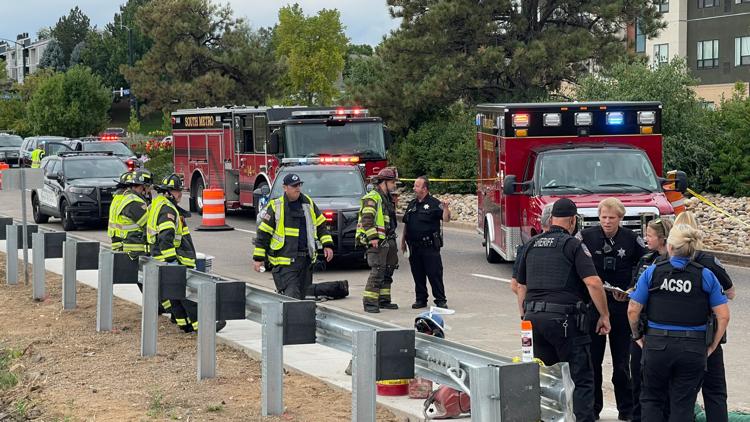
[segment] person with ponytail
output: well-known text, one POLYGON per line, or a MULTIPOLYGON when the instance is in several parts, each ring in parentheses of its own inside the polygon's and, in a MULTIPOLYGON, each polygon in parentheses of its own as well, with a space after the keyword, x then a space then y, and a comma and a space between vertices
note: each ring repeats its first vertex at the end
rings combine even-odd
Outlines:
POLYGON ((706 360, 717 348, 729 322, 730 315, 726 297, 716 276, 708 269, 693 261, 701 239, 701 232, 686 224, 677 224, 671 229, 667 239, 667 249, 669 258, 648 267, 640 276, 630 297, 628 316, 634 341, 643 349, 642 391, 640 396, 642 421, 664 421, 665 406, 669 407, 669 421, 692 421, 697 394, 704 377, 706 360), (644 306, 647 319, 645 334, 639 331, 639 319, 644 306), (712 310, 716 317, 715 329, 707 331, 707 327, 712 310))

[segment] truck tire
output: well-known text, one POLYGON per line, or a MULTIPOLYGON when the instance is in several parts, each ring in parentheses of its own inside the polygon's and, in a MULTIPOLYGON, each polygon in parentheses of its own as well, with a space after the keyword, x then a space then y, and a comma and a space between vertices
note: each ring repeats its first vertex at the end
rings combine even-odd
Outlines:
POLYGON ((499 263, 503 261, 502 257, 493 249, 492 250, 488 226, 485 222, 484 229, 485 256, 488 263, 499 263))
POLYGON ((205 184, 202 178, 198 178, 194 183, 191 192, 191 205, 195 208, 190 210, 196 212, 202 215, 203 211, 203 199, 202 195, 205 188, 205 184))
POLYGON ((38 196, 34 195, 32 198, 32 212, 34 221, 38 224, 42 224, 47 223, 49 219, 49 215, 47 215, 41 212, 40 207, 38 196))
POLYGON ((72 231, 76 229, 76 226, 67 208, 67 201, 63 199, 60 205, 60 213, 61 223, 63 230, 68 231, 72 231))

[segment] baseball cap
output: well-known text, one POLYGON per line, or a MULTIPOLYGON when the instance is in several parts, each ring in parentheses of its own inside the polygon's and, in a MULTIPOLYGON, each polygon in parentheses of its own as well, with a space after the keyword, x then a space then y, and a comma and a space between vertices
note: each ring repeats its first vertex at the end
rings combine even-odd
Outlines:
POLYGON ((291 173, 285 176, 283 180, 283 185, 291 186, 295 186, 303 183, 303 182, 297 174, 291 173))
POLYGON ((577 215, 577 208, 574 202, 567 198, 561 198, 554 203, 552 210, 552 217, 569 217, 577 215))

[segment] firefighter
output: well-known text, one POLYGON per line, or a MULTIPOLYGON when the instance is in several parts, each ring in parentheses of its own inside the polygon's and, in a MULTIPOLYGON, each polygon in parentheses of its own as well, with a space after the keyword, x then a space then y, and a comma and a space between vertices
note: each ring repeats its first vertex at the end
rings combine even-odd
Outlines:
POLYGON ((643 421, 664 421, 664 405, 669 405, 669 421, 693 421, 694 407, 708 358, 718 348, 729 321, 730 316, 726 298, 716 277, 711 271, 692 260, 700 241, 700 232, 685 224, 676 224, 671 230, 667 240, 667 246, 670 259, 651 266, 642 274, 630 296, 628 316, 633 338, 643 350, 643 377, 641 399, 641 415, 643 421), (639 317, 645 305, 647 321, 645 334, 639 330, 639 317), (709 330, 708 322, 711 311, 717 316, 715 330, 709 330))
POLYGON ((325 224, 325 217, 308 195, 302 194, 301 189, 303 182, 297 174, 289 173, 283 179, 284 194, 280 197, 270 201, 261 213, 253 256, 255 271, 260 271, 267 260, 273 268, 272 273, 277 291, 281 294, 301 300, 305 298, 305 292, 312 284, 313 266, 317 259, 317 251, 322 245, 325 260, 329 262, 333 257, 333 240, 325 224))
POLYGON ((427 307, 428 294, 426 282, 428 278, 431 286, 435 305, 447 309, 447 302, 443 280, 443 266, 440 252, 443 242, 441 223, 450 221, 451 214, 447 203, 437 199, 429 194, 429 181, 426 176, 419 176, 414 183, 414 190, 416 197, 408 204, 403 218, 404 228, 401 241, 401 251, 406 252, 408 243, 410 268, 414 279, 416 300, 411 308, 418 309, 427 307))
POLYGON ((591 300, 600 313, 596 326, 598 334, 607 334, 610 328, 607 304, 602 284, 587 248, 577 239, 570 235, 576 225, 577 207, 570 199, 562 198, 553 204, 550 230, 531 239, 521 259, 517 276, 519 297, 524 301, 525 319, 532 322, 534 341, 534 355, 548 365, 564 362, 569 362, 571 377, 575 384, 573 395, 573 407, 577 422, 589 422, 594 420, 594 377, 590 354, 590 323, 586 319, 587 301, 591 300))
POLYGON ((115 214, 124 196, 125 191, 129 188, 133 175, 133 172, 128 171, 121 174, 120 178, 117 180, 117 190, 114 192, 108 213, 108 228, 107 232, 108 236, 111 240, 111 247, 112 251, 122 251, 122 238, 119 232, 119 228, 116 221, 115 214))
POLYGON ((147 193, 152 181, 152 175, 148 170, 140 169, 132 173, 129 182, 129 187, 122 195, 113 214, 113 219, 118 230, 117 235, 122 241, 122 251, 126 252, 134 260, 147 253, 146 227, 148 212, 147 193))
POLYGON ((31 152, 31 168, 41 168, 41 160, 44 158, 45 154, 43 147, 45 144, 41 143, 31 152))
MULTIPOLYGON (((601 201, 598 206, 599 226, 586 228, 581 233, 581 238, 593 256, 593 261, 599 276, 602 280, 624 291, 630 286, 633 272, 642 256, 647 252, 645 242, 636 233, 620 224, 625 215, 625 207, 619 199, 611 197, 601 201)), ((595 336, 592 340, 591 349, 591 356, 594 367, 595 381, 595 412, 598 416, 603 408, 602 378, 602 366, 608 337, 612 363, 612 377, 619 420, 629 420, 633 411, 632 390, 629 367, 630 333, 627 316, 627 296, 623 293, 607 293, 611 330, 608 336, 595 336)))
POLYGON ((386 309, 398 309, 398 305, 391 301, 391 287, 393 273, 398 266, 396 235, 396 212, 395 205, 392 200, 392 195, 395 191, 398 178, 395 168, 385 168, 372 178, 377 187, 362 197, 358 218, 356 237, 358 243, 367 247, 366 258, 371 270, 363 295, 363 304, 365 312, 374 313, 379 313, 381 308, 386 309))
MULTIPOLYGON (((175 174, 171 174, 163 179, 161 183, 154 186, 159 194, 153 201, 149 209, 147 221, 147 241, 150 254, 156 260, 185 266, 189 268, 195 268, 196 252, 184 215, 188 213, 178 206, 182 196, 182 180, 175 174)), ((196 303, 186 300, 163 300, 161 303, 165 310, 171 313, 174 320, 178 326, 187 333, 198 330, 197 311, 196 303)), ((226 325, 226 321, 217 321, 216 330, 220 330, 226 325)))

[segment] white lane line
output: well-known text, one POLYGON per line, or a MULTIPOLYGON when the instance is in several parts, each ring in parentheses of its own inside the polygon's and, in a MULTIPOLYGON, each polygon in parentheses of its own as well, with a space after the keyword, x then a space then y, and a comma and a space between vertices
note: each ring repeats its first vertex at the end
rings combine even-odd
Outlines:
POLYGON ((509 283, 512 281, 509 279, 501 278, 487 275, 479 274, 472 273, 471 275, 475 277, 488 279, 505 282, 505 283, 509 283))
POLYGON ((236 230, 252 234, 258 234, 254 231, 238 228, 235 228, 235 230, 236 230))

